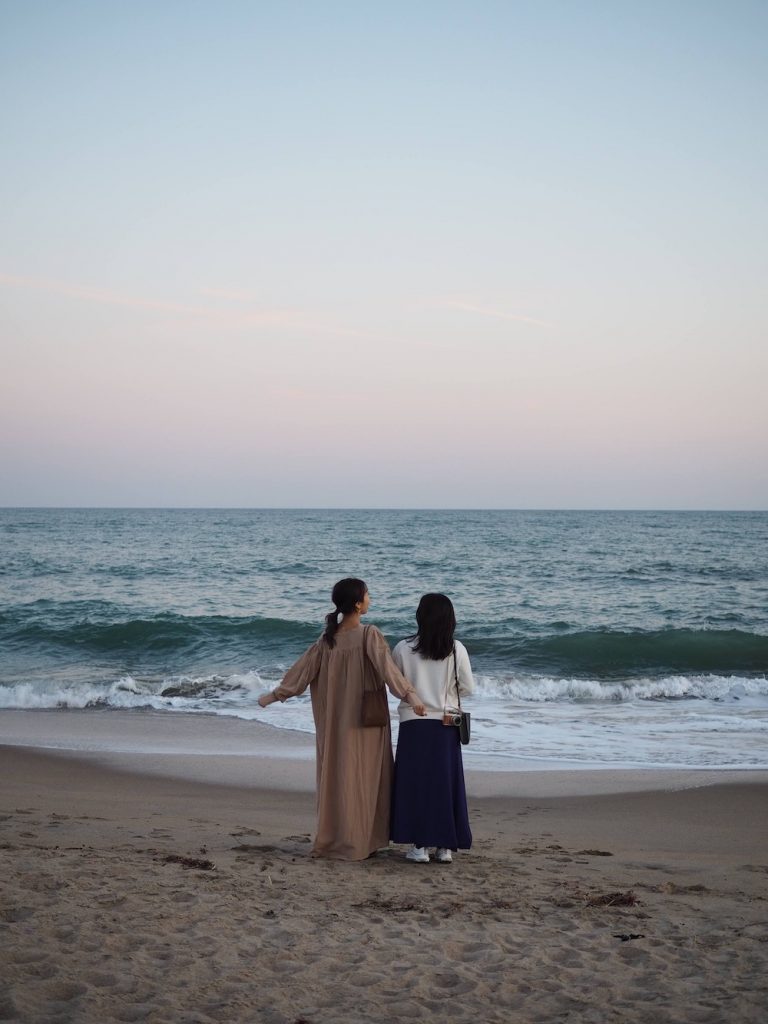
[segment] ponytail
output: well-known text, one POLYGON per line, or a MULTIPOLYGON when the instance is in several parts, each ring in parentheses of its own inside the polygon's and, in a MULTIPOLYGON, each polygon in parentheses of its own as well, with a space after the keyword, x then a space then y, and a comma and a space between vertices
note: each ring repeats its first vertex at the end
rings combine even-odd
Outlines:
POLYGON ((338 620, 338 610, 334 610, 325 617, 326 626, 323 636, 323 638, 331 649, 335 644, 334 637, 339 625, 338 620))
POLYGON ((338 616, 352 613, 358 603, 362 602, 368 589, 364 581, 356 578, 346 578, 336 582, 332 592, 331 599, 336 609, 325 617, 326 627, 322 637, 330 648, 335 647, 335 635, 339 627, 338 616))

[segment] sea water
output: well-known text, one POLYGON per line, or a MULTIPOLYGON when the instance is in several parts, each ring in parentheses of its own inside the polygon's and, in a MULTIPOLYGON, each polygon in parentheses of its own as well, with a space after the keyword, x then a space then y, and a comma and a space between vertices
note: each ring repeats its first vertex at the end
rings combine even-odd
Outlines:
POLYGON ((366 579, 372 596, 369 620, 379 626, 392 644, 414 631, 417 600, 427 590, 450 595, 476 677, 472 745, 465 751, 469 765, 502 769, 519 766, 768 768, 768 513, 702 512, 0 509, 0 707, 161 709, 174 714, 230 715, 309 732, 314 730, 308 696, 262 711, 255 701, 320 634, 334 581, 349 574, 366 579))

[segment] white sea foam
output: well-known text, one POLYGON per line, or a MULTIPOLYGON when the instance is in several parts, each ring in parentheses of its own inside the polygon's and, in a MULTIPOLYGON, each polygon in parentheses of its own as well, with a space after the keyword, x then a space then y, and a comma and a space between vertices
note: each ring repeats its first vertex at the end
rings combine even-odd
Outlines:
MULTIPOLYGON (((44 684, 20 683, 8 686, 0 685, 0 708, 81 708, 96 707, 206 710, 211 713, 230 713, 239 708, 245 713, 261 692, 275 685, 277 679, 262 677, 256 670, 224 676, 185 676, 149 680, 126 676, 105 684, 88 683, 66 684, 54 681, 44 684)), ((671 676, 610 682, 577 678, 557 678, 542 676, 518 676, 500 677, 476 675, 477 697, 503 706, 512 703, 573 705, 583 703, 677 702, 683 700, 726 702, 754 701, 768 706, 768 677, 751 677, 709 675, 671 676)))
POLYGON ((676 675, 657 678, 644 678, 613 682, 578 678, 516 677, 501 678, 488 676, 476 676, 478 694, 486 697, 533 703, 607 702, 694 699, 715 700, 739 700, 751 697, 768 699, 768 677, 750 678, 709 674, 697 676, 676 675))
MULTIPOLYGON (((768 681, 767 677, 681 676, 613 682, 543 677, 495 677, 479 675, 476 694, 466 703, 473 715, 473 741, 465 751, 468 765, 484 768, 514 768, 520 759, 551 767, 567 764, 597 767, 768 768, 768 681)), ((182 677, 154 680, 124 676, 105 685, 50 683, 43 687, 29 683, 0 687, 0 706, 11 709, 86 708, 152 709, 178 713, 213 714, 263 720, 277 727, 313 733, 314 726, 308 694, 265 711, 257 706, 257 696, 278 681, 253 671, 226 676, 182 677)), ((396 701, 390 699, 394 737, 397 733, 396 701)))
POLYGON ((212 713, 225 713, 230 705, 245 704, 254 700, 269 684, 262 680, 256 672, 225 677, 180 677, 163 680, 141 680, 128 675, 106 685, 87 683, 65 685, 53 683, 43 687, 29 683, 0 686, 0 707, 11 709, 44 709, 59 708, 80 709, 102 707, 122 709, 151 708, 158 710, 205 710, 212 713))

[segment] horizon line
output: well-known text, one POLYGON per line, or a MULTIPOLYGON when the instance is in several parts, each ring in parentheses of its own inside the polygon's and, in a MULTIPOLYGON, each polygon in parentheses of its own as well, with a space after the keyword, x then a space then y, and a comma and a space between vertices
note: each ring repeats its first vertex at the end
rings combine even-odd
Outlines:
POLYGON ((0 505, 0 511, 204 511, 337 511, 440 512, 637 512, 718 513, 723 512, 746 513, 768 513, 768 508, 706 507, 617 506, 611 507, 589 506, 443 506, 434 505, 412 506, 346 505, 138 505, 52 505, 0 505))

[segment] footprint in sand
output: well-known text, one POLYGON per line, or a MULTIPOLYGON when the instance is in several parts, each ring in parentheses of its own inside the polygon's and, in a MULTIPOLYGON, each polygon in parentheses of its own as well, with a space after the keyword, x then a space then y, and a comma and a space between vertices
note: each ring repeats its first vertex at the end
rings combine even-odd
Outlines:
POLYGON ((4 993, 0 995, 0 1021, 14 1021, 21 1018, 15 1003, 9 993, 4 993))
POLYGON ((118 1009, 115 1014, 115 1020, 127 1024, 134 1022, 146 1020, 157 1007, 153 1004, 148 1003, 144 1004, 139 1004, 118 1009))
POLYGON ((88 991, 87 986, 78 983, 61 980, 61 981, 52 982, 45 986, 45 994, 47 999, 56 1002, 68 1002, 78 998, 83 995, 88 991))
POLYGON ((272 844, 241 844, 231 848, 233 851, 245 853, 263 853, 268 852, 272 853, 281 852, 280 848, 272 844))
POLYGON ((37 950, 28 951, 23 949, 12 951, 8 954, 9 959, 15 964, 25 966, 42 962, 48 960, 48 954, 37 950))
POLYGON ((48 980, 54 978, 58 975, 59 971, 58 967, 46 959, 44 962, 28 965, 26 967, 26 974, 31 977, 41 980, 48 980))
POLYGON ((440 975, 435 978, 439 986, 431 992, 433 998, 453 998, 454 996, 466 994, 474 990, 477 986, 476 982, 462 978, 456 974, 449 975, 440 975))
POLYGON ((423 1010, 416 1002, 395 1002, 391 1004, 392 1020, 415 1019, 423 1017, 423 1010))
POLYGON ((373 987, 381 983, 382 977, 368 972, 358 972, 351 976, 348 980, 350 984, 356 987, 364 988, 373 987))
POLYGON ((486 953, 494 948, 491 944, 479 942, 464 943, 460 948, 459 955, 459 960, 473 960, 486 953))
MULTIPOLYGON (((172 894, 171 898, 174 902, 181 903, 186 903, 195 901, 197 899, 197 895, 193 893, 189 893, 185 891, 179 891, 172 894)), ((186 928, 186 925, 182 926, 186 928)))
POLYGON ((7 923, 18 923, 29 919, 36 912, 34 908, 24 907, 8 907, 0 911, 0 921, 7 923))
POLYGON ((117 977, 112 973, 94 972, 86 976, 85 979, 91 986, 98 988, 111 988, 117 984, 117 977))

